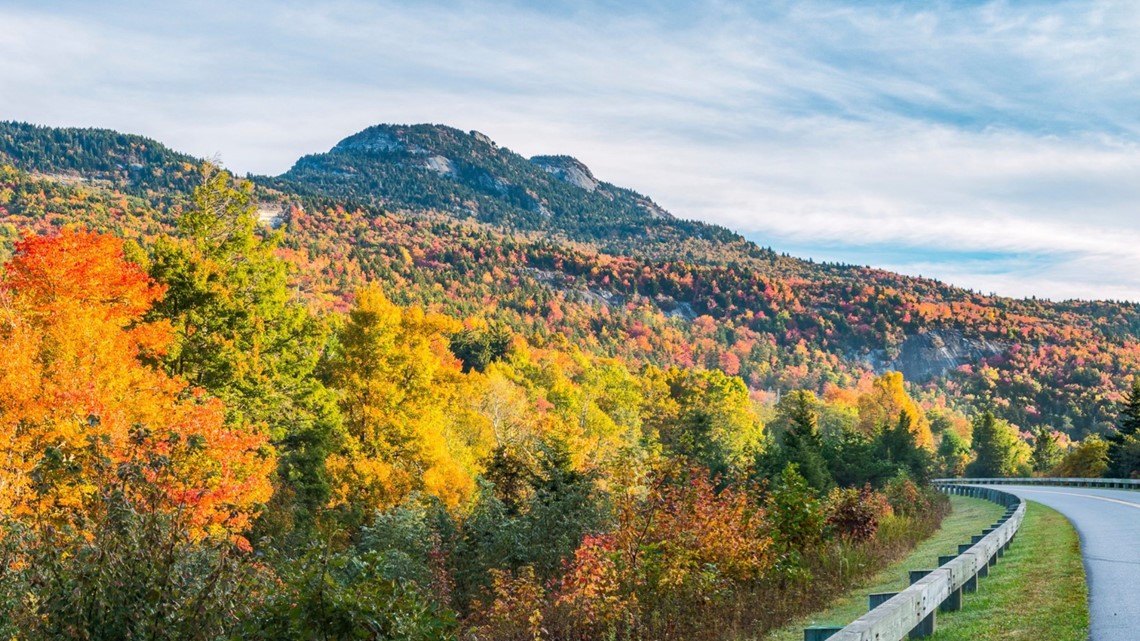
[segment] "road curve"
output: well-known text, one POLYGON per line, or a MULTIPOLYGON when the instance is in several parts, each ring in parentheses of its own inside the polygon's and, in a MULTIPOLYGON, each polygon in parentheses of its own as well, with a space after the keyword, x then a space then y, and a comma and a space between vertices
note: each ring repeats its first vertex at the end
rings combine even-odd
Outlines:
POLYGON ((1120 641, 1140 639, 1140 598, 1137 591, 1137 578, 1140 574, 1140 492, 1135 491, 1057 486, 1000 485, 990 486, 1051 507, 1068 518, 1079 534, 1089 590, 1090 628, 1090 641, 1120 641))

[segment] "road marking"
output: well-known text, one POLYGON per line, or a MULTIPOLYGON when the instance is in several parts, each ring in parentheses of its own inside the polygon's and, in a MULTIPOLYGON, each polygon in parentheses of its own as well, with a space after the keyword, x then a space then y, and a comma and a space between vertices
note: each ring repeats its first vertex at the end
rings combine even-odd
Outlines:
POLYGON ((1077 493, 1052 491, 1046 490, 1028 489, 1024 489, 1020 491, 1043 493, 1072 496, 1093 499, 1120 504, 1133 508, 1140 509, 1140 504, 1130 502, 1096 495, 1077 493))

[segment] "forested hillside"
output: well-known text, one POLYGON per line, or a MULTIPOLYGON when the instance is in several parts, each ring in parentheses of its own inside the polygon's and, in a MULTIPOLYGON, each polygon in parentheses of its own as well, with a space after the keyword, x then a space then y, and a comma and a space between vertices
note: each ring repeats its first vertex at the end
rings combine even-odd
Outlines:
MULTIPOLYGON (((773 396, 804 386, 822 392, 829 386, 866 386, 873 375, 893 369, 901 370, 928 402, 961 408, 987 407, 1024 430, 1050 426, 1074 437, 1111 432, 1116 401, 1139 360, 1140 310, 1135 303, 1017 300, 982 295, 939 282, 860 267, 806 262, 761 248, 725 229, 668 215, 647 198, 598 180, 585 166, 569 157, 545 156, 529 160, 500 147, 485 136, 433 125, 397 126, 379 125, 345 139, 328 153, 305 157, 280 178, 258 178, 258 198, 281 213, 281 252, 294 266, 295 285, 318 307, 344 309, 357 285, 377 280, 397 303, 429 305, 461 318, 496 322, 546 339, 558 335, 582 349, 634 363, 710 367, 743 377, 752 390, 773 396)), ((5 124, 1 154, 20 169, 50 175, 52 180, 8 177, 8 237, 15 238, 17 226, 82 220, 127 235, 155 229, 192 174, 187 159, 150 140, 93 130, 60 130, 5 124), (67 189, 100 202, 101 220, 67 206, 67 189), (53 178, 62 175, 97 181, 68 186, 53 178)))
POLYGON ((924 483, 936 475, 1131 474, 1140 471, 1140 377, 1117 403, 1137 360, 1135 305, 1049 302, 988 298, 933 281, 849 266, 812 264, 761 249, 724 230, 667 216, 643 197, 597 181, 587 168, 567 157, 518 158, 480 137, 438 127, 380 128, 352 140, 326 183, 327 160, 307 160, 285 177, 245 181, 143 139, 106 132, 7 125, 0 188, 0 550, 0 637, 39 641, 58 638, 516 640, 750 639, 814 607, 899 556, 938 526, 948 504, 924 483), (1073 444, 1069 434, 1109 431, 1073 444))

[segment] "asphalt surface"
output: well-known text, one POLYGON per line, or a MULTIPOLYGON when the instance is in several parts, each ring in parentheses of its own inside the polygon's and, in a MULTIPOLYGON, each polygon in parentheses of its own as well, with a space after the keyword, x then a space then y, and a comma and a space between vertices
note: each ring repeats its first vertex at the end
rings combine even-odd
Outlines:
POLYGON ((1090 641, 1119 641, 1140 640, 1140 491, 1054 486, 1043 487, 999 485, 993 487, 1045 505, 1058 511, 1070 520, 1079 534, 1089 589, 1090 641))

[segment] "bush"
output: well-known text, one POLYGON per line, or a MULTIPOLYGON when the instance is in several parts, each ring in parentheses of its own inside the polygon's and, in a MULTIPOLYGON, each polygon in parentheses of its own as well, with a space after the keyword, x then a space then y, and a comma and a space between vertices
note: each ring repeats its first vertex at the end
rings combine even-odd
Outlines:
POLYGON ((312 549, 299 559, 279 564, 276 584, 265 595, 256 612, 246 620, 240 638, 251 641, 314 641, 337 640, 442 641, 455 638, 457 624, 453 614, 426 596, 411 582, 395 581, 384 578, 375 558, 350 552, 333 553, 326 549, 312 549))
POLYGON ((888 482, 884 490, 887 500, 895 513, 905 516, 915 516, 920 515, 928 511, 930 507, 929 496, 904 473, 900 473, 888 482))
POLYGON ((854 488, 835 488, 829 493, 826 504, 827 524, 839 536, 852 541, 867 541, 875 535, 882 517, 893 513, 891 506, 884 495, 874 492, 868 484, 861 490, 854 488))
POLYGON ((810 576, 804 563, 804 553, 815 550, 827 537, 828 531, 823 503, 799 474, 794 464, 789 464, 784 470, 775 486, 767 497, 766 506, 769 520, 773 528, 774 548, 777 554, 777 571, 787 579, 808 580, 810 576))
POLYGON ((45 640, 157 639, 211 641, 228 638, 253 609, 262 584, 263 573, 249 561, 248 555, 228 540, 209 539, 195 543, 189 539, 177 513, 144 512, 118 494, 105 495, 99 518, 84 523, 84 531, 70 528, 35 531, 10 523, 3 525, 3 572, 0 576, 1 637, 28 641, 45 640))

